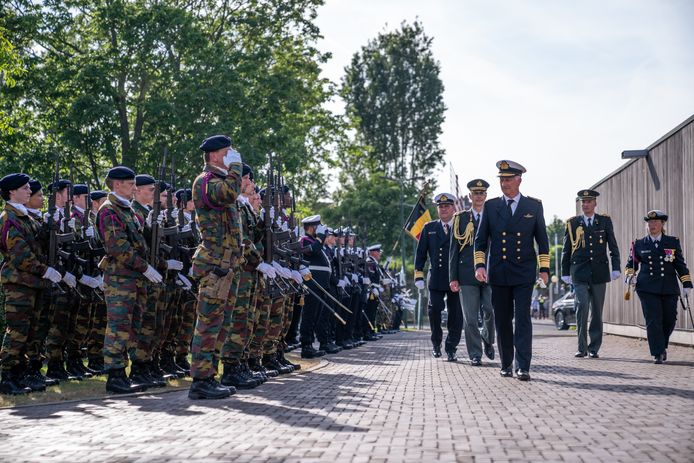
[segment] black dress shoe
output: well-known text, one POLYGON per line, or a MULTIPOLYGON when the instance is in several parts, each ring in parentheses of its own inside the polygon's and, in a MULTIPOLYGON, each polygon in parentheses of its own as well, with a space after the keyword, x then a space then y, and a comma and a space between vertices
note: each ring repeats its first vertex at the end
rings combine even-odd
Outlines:
POLYGON ((574 357, 578 358, 582 358, 587 356, 587 354, 586 352, 578 351, 574 354, 574 357))
POLYGON ((517 372, 517 376, 518 380, 523 381, 528 381, 531 379, 528 371, 522 370, 519 369, 517 372))
POLYGON ((481 366, 482 364, 481 359, 477 357, 475 357, 471 359, 470 362, 472 366, 481 366))
POLYGON ((304 345, 306 346, 302 346, 301 355, 302 358, 305 358, 310 359, 325 356, 326 352, 322 350, 316 350, 316 349, 309 345, 304 345))
POLYGON ((439 347, 434 347, 432 353, 432 354, 434 358, 438 358, 442 357, 441 348, 439 347))
POLYGON ((592 351, 588 353, 589 358, 595 358, 595 359, 599 358, 599 356, 597 352, 592 351))
POLYGON ((663 354, 660 354, 654 357, 654 363, 657 364, 662 364, 663 362, 663 354))
POLYGON ((513 373, 511 369, 509 368, 507 369, 501 369, 500 372, 500 376, 503 377, 513 377, 513 373))
POLYGON ((457 361, 457 357, 455 352, 447 352, 447 361, 450 362, 455 362, 457 361))
POLYGON ((193 400, 206 399, 222 399, 228 397, 237 391, 234 387, 227 387, 223 386, 214 379, 214 377, 208 377, 210 378, 200 379, 194 378, 188 394, 189 399, 193 400))
POLYGON ((493 360, 494 360, 495 356, 495 351, 493 345, 483 341, 484 348, 484 352, 488 359, 493 360))
POLYGON ((338 353, 342 351, 342 348, 338 346, 334 343, 330 342, 331 343, 321 344, 320 346, 320 350, 324 351, 328 354, 334 354, 338 353))
POLYGON ((667 359, 667 350, 664 350, 662 354, 662 359, 664 363, 667 359))

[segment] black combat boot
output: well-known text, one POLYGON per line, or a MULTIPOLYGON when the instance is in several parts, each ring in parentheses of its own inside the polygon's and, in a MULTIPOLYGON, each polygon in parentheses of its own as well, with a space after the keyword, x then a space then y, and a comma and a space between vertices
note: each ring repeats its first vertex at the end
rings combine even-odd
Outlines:
POLYGON ((293 371, 297 371, 301 369, 301 365, 290 362, 284 355, 284 352, 278 350, 277 354, 277 358, 279 362, 285 365, 292 367, 293 371))
POLYGON ((328 354, 334 354, 338 353, 342 351, 342 348, 341 348, 334 343, 334 342, 330 341, 330 342, 323 344, 320 345, 320 350, 324 351, 328 354))
POLYGON ((176 379, 176 376, 166 372, 161 368, 161 363, 162 363, 160 359, 159 354, 153 354, 151 363, 150 370, 155 377, 162 377, 166 381, 173 380, 171 379, 176 379))
POLYGON ((178 367, 185 372, 186 376, 190 376, 190 372, 191 366, 187 358, 187 354, 177 354, 175 360, 175 362, 178 367))
POLYGON ((168 383, 161 373, 161 370, 155 368, 154 361, 150 361, 143 364, 148 376, 151 380, 155 387, 166 387, 168 383))
POLYGON ((177 366, 172 355, 168 354, 164 354, 161 358, 160 365, 161 369, 163 370, 165 375, 170 375, 173 379, 185 377, 185 373, 181 370, 177 366))
POLYGON ((104 374, 104 366, 103 357, 89 357, 87 368, 93 375, 98 376, 104 374))
POLYGON ((13 369, 13 374, 20 386, 27 387, 33 392, 41 392, 45 391, 46 387, 45 381, 41 377, 34 375, 32 371, 27 368, 23 366, 18 366, 13 369))
POLYGON ((233 364, 223 363, 223 374, 221 378, 221 384, 224 386, 232 386, 238 389, 250 389, 255 388, 258 384, 255 380, 245 375, 240 364, 232 365, 233 364))
POLYGON ((65 363, 64 368, 68 375, 68 380, 80 380, 80 381, 84 379, 84 375, 83 375, 81 370, 76 363, 72 357, 68 357, 65 363))
POLYGON ((262 385, 265 381, 251 370, 248 364, 248 360, 241 360, 241 369, 244 376, 256 382, 256 386, 262 385))
POLYGON ((84 366, 81 356, 78 354, 69 354, 67 357, 67 364, 72 366, 68 368, 68 372, 70 371, 69 368, 71 368, 80 373, 83 378, 89 378, 95 376, 84 366))
POLYGON ((310 345, 302 345, 301 352, 301 357, 304 358, 310 359, 324 356, 326 352, 322 350, 316 350, 313 346, 309 344, 310 345))
POLYGON ((50 378, 46 376, 41 373, 42 364, 42 360, 31 360, 28 367, 31 374, 37 377, 43 381, 47 387, 48 387, 60 384, 58 379, 50 378))
POLYGON ((258 358, 252 357, 248 361, 248 365, 254 379, 260 380, 260 384, 267 382, 268 378, 263 369, 258 358))
POLYGON ((31 393, 31 389, 20 384, 20 382, 16 376, 15 372, 9 369, 5 369, 0 372, 1 377, 0 380, 0 394, 13 395, 19 395, 31 393))
POLYGON ((52 359, 48 361, 46 377, 47 376, 50 378, 59 380, 64 381, 76 378, 71 378, 67 371, 65 369, 62 360, 52 359))
POLYGON ((147 370, 144 362, 132 361, 129 379, 134 384, 143 386, 146 388, 151 388, 156 386, 152 378, 147 374, 147 370))
POLYGON ((293 370, 291 367, 284 365, 279 362, 274 354, 270 354, 272 355, 267 355, 263 357, 263 366, 267 369, 274 370, 278 372, 278 374, 290 374, 293 370))
POLYGON ((125 375, 125 368, 120 368, 116 369, 112 369, 108 370, 108 378, 106 384, 106 391, 111 393, 122 394, 137 392, 140 392, 146 390, 145 386, 139 384, 135 384, 125 375))
POLYGON ((214 375, 213 376, 203 379, 194 378, 188 394, 189 399, 193 400, 206 399, 221 399, 226 398, 235 393, 236 389, 233 387, 226 387, 222 385, 214 379, 214 375))

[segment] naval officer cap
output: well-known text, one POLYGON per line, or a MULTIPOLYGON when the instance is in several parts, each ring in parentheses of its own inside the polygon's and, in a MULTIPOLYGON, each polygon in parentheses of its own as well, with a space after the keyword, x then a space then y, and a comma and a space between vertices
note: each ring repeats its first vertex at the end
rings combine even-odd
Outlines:
POLYGON ((501 160, 496 163, 496 165, 499 170, 498 177, 508 177, 519 176, 526 172, 526 170, 523 166, 516 162, 508 160, 501 160))
POLYGON ((135 180, 135 172, 131 169, 125 166, 118 166, 110 169, 109 170, 106 177, 107 179, 116 180, 135 180))
POLYGON ((136 186, 141 186, 152 185, 156 183, 156 180, 151 175, 145 174, 140 174, 135 177, 136 186))
POLYGON ((39 180, 35 179, 31 179, 29 182, 30 187, 31 191, 31 195, 33 195, 40 191, 42 189, 42 185, 39 180))
POLYGON ((320 224, 321 220, 321 216, 319 215, 314 215, 304 218, 302 221, 302 225, 305 227, 311 226, 320 224))
POLYGON ((581 200, 588 200, 595 199, 601 194, 598 192, 593 190, 587 189, 586 189, 579 191, 577 194, 577 198, 581 200))
POLYGON ((92 201, 97 201, 103 198, 107 197, 107 193, 105 191, 101 190, 97 190, 90 192, 90 197, 92 201))
POLYGON ((436 195, 434 199, 434 200, 437 204, 438 205, 444 205, 449 204, 451 205, 455 204, 455 196, 449 193, 441 193, 437 195, 436 195))
POLYGON ((668 220, 668 215, 664 212, 660 210, 652 210, 648 212, 644 218, 645 221, 656 220, 661 220, 664 222, 668 220))
POLYGON ((13 190, 15 190, 25 185, 30 182, 30 178, 27 174, 21 173, 15 173, 4 176, 0 181, 0 189, 4 193, 8 193, 13 190))
POLYGON ((51 183, 47 187, 49 191, 60 191, 70 186, 71 182, 65 179, 61 179, 56 182, 51 183))
POLYGON ((88 188, 86 184, 75 184, 73 188, 73 194, 76 195, 86 195, 88 192, 88 188))
POLYGON ((482 179, 473 179, 467 183, 467 187, 471 192, 484 191, 482 192, 487 191, 488 187, 489 187, 489 183, 482 179))
POLYGON ((367 246, 367 251, 369 252, 376 251, 381 252, 382 250, 382 245, 380 244, 375 244, 368 247, 367 246))
POLYGON ((230 137, 223 135, 215 135, 205 139, 200 146, 199 149, 207 153, 219 150, 225 148, 230 147, 232 143, 230 137))

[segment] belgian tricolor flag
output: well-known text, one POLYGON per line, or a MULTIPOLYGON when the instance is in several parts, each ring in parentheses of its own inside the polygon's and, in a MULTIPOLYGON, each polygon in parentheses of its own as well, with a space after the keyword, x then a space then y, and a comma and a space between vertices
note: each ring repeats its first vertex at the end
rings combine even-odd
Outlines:
POLYGON ((407 220, 404 228, 405 232, 415 239, 418 240, 425 224, 433 219, 432 218, 425 204, 423 195, 420 195, 417 202, 407 220))

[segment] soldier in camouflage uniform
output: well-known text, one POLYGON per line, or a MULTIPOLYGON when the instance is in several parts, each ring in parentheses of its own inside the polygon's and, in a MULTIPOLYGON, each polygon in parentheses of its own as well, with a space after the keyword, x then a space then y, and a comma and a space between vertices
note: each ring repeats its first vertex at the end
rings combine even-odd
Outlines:
POLYGON ((235 266, 242 264, 241 245, 237 219, 233 214, 241 183, 242 163, 240 154, 231 148, 231 139, 221 134, 207 139, 199 146, 204 153, 205 169, 193 182, 193 198, 202 241, 193 258, 193 277, 199 280, 199 287, 196 322, 191 349, 192 353, 191 374, 193 381, 189 393, 189 399, 218 399, 227 397, 236 391, 217 382, 215 366, 218 360, 215 350, 219 333, 225 318, 225 312, 230 313, 232 308, 228 306, 235 266))
MULTIPOLYGON (((99 277, 99 285, 100 297, 93 298, 91 317, 91 322, 85 345, 87 349, 88 369, 96 374, 103 374, 104 366, 103 350, 107 319, 107 313, 105 300, 103 296, 103 288, 104 290, 103 275, 99 277)), ((91 223, 96 225, 96 219, 97 213, 100 207, 107 199, 107 193, 100 190, 90 191, 91 205, 91 210, 89 213, 91 223)), ((97 246, 103 248, 103 244, 96 228, 95 233, 94 241, 97 246)))
POLYGON ((117 393, 126 393, 145 389, 142 385, 134 383, 125 375, 128 348, 135 342, 134 321, 142 310, 146 302, 146 285, 148 281, 154 284, 162 284, 162 275, 147 261, 148 247, 143 234, 143 225, 138 219, 130 205, 135 187, 135 174, 131 169, 121 166, 109 170, 106 180, 107 185, 112 192, 99 210, 97 218, 98 229, 104 244, 106 255, 99 266, 104 271, 105 296, 107 308, 107 325, 104 343, 104 362, 108 376, 106 391, 117 393))
POLYGON ((5 305, 6 329, 0 353, 1 370, 0 393, 7 394, 22 394, 35 390, 45 390, 45 384, 37 378, 27 374, 27 342, 32 330, 31 324, 36 322, 35 313, 39 310, 37 306, 40 302, 40 290, 48 287, 47 282, 58 283, 63 279, 57 270, 47 266, 43 261, 42 250, 37 238, 39 231, 39 224, 32 219, 25 205, 31 196, 30 177, 24 174, 11 174, 0 179, 0 194, 5 201, 4 211, 0 215, 0 250, 3 258, 0 279, 5 295, 5 305))

